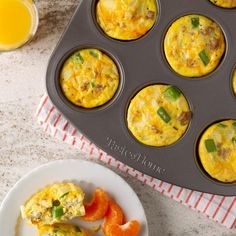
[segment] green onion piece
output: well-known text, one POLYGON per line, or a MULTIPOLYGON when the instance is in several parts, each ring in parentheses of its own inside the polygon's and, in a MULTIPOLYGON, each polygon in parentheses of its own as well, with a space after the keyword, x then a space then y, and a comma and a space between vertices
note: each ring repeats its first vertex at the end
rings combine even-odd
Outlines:
POLYGON ((164 108, 162 107, 160 107, 157 112, 157 113, 161 118, 164 122, 169 123, 171 119, 171 118, 164 108))
POLYGON ((235 146, 236 144, 236 137, 232 138, 232 141, 235 146))
POLYGON ((190 19, 192 20, 191 21, 193 28, 197 28, 199 26, 200 22, 199 21, 199 17, 194 17, 190 19))
POLYGON ((228 126, 222 123, 220 123, 219 122, 218 127, 225 128, 228 126))
POLYGON ((167 99, 171 101, 176 101, 181 95, 181 93, 179 89, 174 86, 170 86, 169 89, 168 87, 164 94, 167 99))
POLYGON ((81 232, 82 234, 82 232, 79 226, 76 226, 76 232, 81 232))
POLYGON ((60 199, 64 197, 70 193, 68 192, 64 193, 64 194, 60 196, 60 199))
POLYGON ((78 53, 74 54, 73 58, 76 63, 82 63, 83 65, 84 60, 80 53, 81 52, 76 52, 78 53))
POLYGON ((94 82, 91 82, 91 83, 92 88, 96 88, 94 87, 96 86, 94 82))
POLYGON ((64 214, 62 206, 54 206, 52 209, 52 214, 54 219, 60 219, 63 215, 64 214))
POLYGON ((233 125, 235 128, 236 126, 236 122, 233 122, 232 126, 233 125))
POLYGON ((89 51, 89 54, 94 57, 97 58, 98 58, 98 54, 97 53, 93 51, 89 51))
POLYGON ((204 48, 199 54, 199 56, 204 64, 205 66, 209 64, 210 60, 206 53, 206 51, 204 48))
POLYGON ((210 153, 218 151, 217 150, 215 143, 213 139, 208 139, 206 140, 205 141, 205 146, 209 154, 210 153))

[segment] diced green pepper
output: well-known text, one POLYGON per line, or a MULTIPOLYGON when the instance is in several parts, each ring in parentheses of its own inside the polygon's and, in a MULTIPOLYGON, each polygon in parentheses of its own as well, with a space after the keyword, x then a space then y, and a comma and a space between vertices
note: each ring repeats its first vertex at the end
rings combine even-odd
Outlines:
POLYGON ((234 121, 232 125, 235 127, 236 127, 236 122, 234 121))
POLYGON ((210 153, 218 151, 217 150, 215 143, 213 139, 208 139, 206 140, 205 141, 205 146, 209 154, 210 153))
POLYGON ((167 99, 171 101, 176 101, 181 95, 181 93, 179 89, 174 86, 169 86, 171 87, 168 87, 164 94, 167 99))
POLYGON ((194 17, 190 19, 192 20, 191 21, 193 28, 197 28, 199 26, 200 22, 199 21, 199 17, 194 17))
POLYGON ((164 108, 162 107, 160 107, 157 111, 157 113, 165 123, 169 123, 171 119, 171 118, 164 108))
POLYGON ((92 89, 93 88, 95 88, 96 84, 93 82, 91 82, 92 89))
POLYGON ((90 55, 96 58, 98 58, 98 54, 95 52, 91 50, 90 52, 89 50, 90 55))
POLYGON ((52 212, 53 218, 58 219, 60 219, 63 215, 64 214, 63 207, 61 206, 55 206, 52 208, 52 212))
POLYGON ((76 63, 82 63, 83 65, 84 59, 81 55, 80 52, 76 52, 78 53, 74 54, 73 58, 76 63))
POLYGON ((60 196, 60 199, 65 197, 65 196, 69 194, 69 192, 68 192, 64 193, 64 194, 60 196))
POLYGON ((209 57, 208 57, 205 49, 203 49, 199 54, 199 56, 204 64, 205 66, 209 64, 210 60, 209 57))
POLYGON ((228 126, 222 123, 220 123, 219 122, 218 127, 225 128, 228 126))

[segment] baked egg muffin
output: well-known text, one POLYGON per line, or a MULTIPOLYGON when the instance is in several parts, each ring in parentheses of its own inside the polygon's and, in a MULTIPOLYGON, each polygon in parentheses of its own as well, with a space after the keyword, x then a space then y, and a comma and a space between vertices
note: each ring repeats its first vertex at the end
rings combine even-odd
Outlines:
POLYGON ((55 223, 60 223, 72 219, 76 217, 85 215, 85 209, 83 203, 84 197, 84 193, 82 189, 78 186, 72 183, 58 183, 60 184, 55 184, 45 188, 31 197, 25 204, 24 206, 21 206, 21 210, 22 218, 27 220, 28 224, 43 225, 51 225, 55 223))
POLYGON ((96 16, 98 24, 107 35, 115 39, 124 40, 132 40, 137 39, 141 37, 147 33, 153 26, 157 18, 158 12, 156 0, 98 0, 96 8, 96 16))
POLYGON ((234 182, 236 181, 236 120, 226 120, 219 122, 212 125, 204 131, 203 135, 201 136, 198 149, 199 155, 200 160, 204 169, 211 177, 219 181, 227 183, 234 182))
POLYGON ((82 228, 78 226, 66 224, 55 224, 53 225, 46 225, 38 227, 38 235, 41 236, 88 236, 91 235, 82 228))
POLYGON ((183 76, 188 77, 200 77, 208 74, 217 68, 224 54, 226 48, 224 35, 219 25, 212 20, 204 16, 200 15, 186 15, 176 20, 169 28, 166 34, 164 41, 164 47, 165 55, 169 64, 175 72, 183 76))
POLYGON ((128 108, 127 117, 127 121, 128 127, 131 132, 137 140, 146 145, 159 147, 171 145, 181 138, 184 133, 185 133, 190 122, 192 113, 191 113, 189 105, 186 99, 180 90, 174 86, 164 85, 159 84, 146 87, 136 94, 134 98, 132 99, 128 108))
POLYGON ((235 8, 236 6, 236 0, 210 0, 212 3, 218 6, 225 8, 235 8))
POLYGON ((109 57, 105 54, 99 50, 95 49, 83 49, 76 52, 66 60, 61 71, 60 76, 60 82, 61 88, 64 94, 69 101, 76 105, 80 107, 87 108, 93 108, 98 107, 106 103, 113 98, 118 88, 119 84, 119 72, 117 67, 114 61, 109 57))
POLYGON ((236 96, 236 70, 235 68, 233 75, 233 90, 236 96))

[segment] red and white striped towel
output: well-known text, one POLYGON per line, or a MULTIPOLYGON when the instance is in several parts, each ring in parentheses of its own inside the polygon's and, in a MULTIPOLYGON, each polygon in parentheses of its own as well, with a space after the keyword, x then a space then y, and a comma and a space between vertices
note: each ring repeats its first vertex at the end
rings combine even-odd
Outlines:
POLYGON ((184 205, 198 212, 202 212, 208 217, 228 228, 236 228, 236 197, 226 197, 203 193, 186 189, 166 183, 157 179, 155 179, 143 174, 116 160, 100 149, 87 139, 63 117, 61 113, 57 111, 46 94, 42 98, 39 106, 37 110, 36 115, 38 121, 45 131, 54 137, 72 145, 79 150, 88 154, 88 158, 99 160, 109 164, 135 177, 146 184, 150 186, 154 189, 184 205))

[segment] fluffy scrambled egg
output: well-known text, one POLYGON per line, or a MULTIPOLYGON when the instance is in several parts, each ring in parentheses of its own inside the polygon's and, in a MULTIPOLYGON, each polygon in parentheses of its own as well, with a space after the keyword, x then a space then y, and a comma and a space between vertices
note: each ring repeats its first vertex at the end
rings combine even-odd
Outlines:
POLYGON ((236 96, 236 68, 233 75, 233 89, 236 96))
POLYGON ((38 228, 39 234, 39 236, 89 236, 90 234, 86 232, 83 228, 77 226, 66 224, 57 224, 53 225, 47 225, 41 226, 38 228))
POLYGON ((210 0, 212 3, 218 6, 225 8, 235 8, 236 6, 236 0, 210 0))
POLYGON ((226 121, 219 122, 213 125, 206 129, 202 136, 200 140, 198 149, 199 153, 199 157, 203 167, 209 175, 213 178, 218 180, 222 182, 232 182, 236 181, 236 120, 224 120, 226 121))
POLYGON ((112 99, 116 92, 118 88, 119 84, 119 73, 116 65, 111 58, 99 50, 95 49, 84 49, 74 53, 69 59, 67 59, 61 71, 60 78, 60 82, 62 90, 67 99, 76 105, 86 108, 92 108, 100 106, 112 99))
POLYGON ((179 89, 173 86, 163 85, 152 85, 143 89, 132 99, 130 104, 128 108, 127 118, 128 128, 132 133, 141 143, 152 146, 166 146, 174 143, 182 137, 186 130, 190 122, 191 118, 191 113, 190 108, 186 99, 183 95, 179 89))
POLYGON ((139 38, 144 35, 152 28, 155 23, 157 16, 158 12, 157 7, 156 0, 99 0, 96 9, 97 21, 100 26, 107 35, 113 38, 121 40, 133 40, 139 38))
POLYGON ((75 185, 72 183, 61 183, 59 184, 55 184, 51 186, 45 188, 41 191, 32 196, 25 204, 25 205, 21 207, 22 218, 27 220, 29 224, 46 225, 51 225, 55 223, 59 223, 63 221, 66 221, 79 216, 83 216, 85 213, 85 209, 83 203, 84 197, 84 193, 80 187, 75 185))
POLYGON ((164 42, 164 47, 165 53, 167 60, 174 71, 181 75, 188 77, 200 77, 208 74, 214 70, 218 66, 225 51, 225 40, 224 35, 219 25, 210 19, 201 15, 188 15, 178 19, 171 25, 166 34, 164 42))

